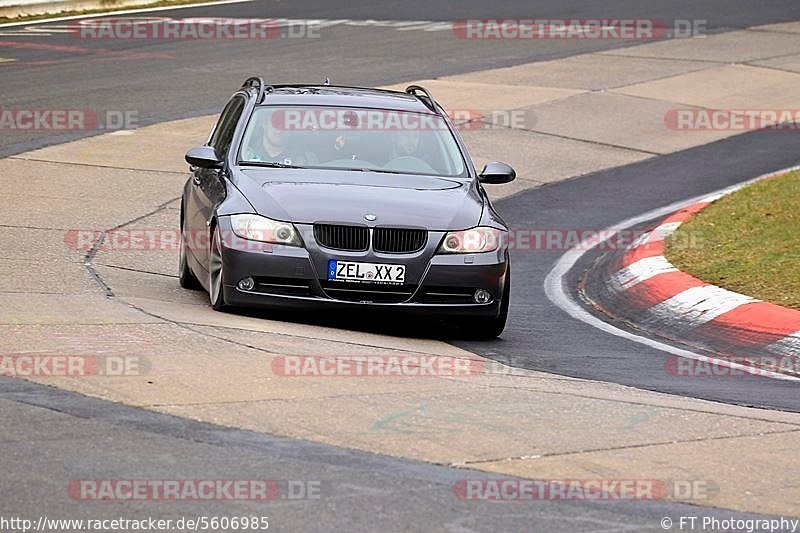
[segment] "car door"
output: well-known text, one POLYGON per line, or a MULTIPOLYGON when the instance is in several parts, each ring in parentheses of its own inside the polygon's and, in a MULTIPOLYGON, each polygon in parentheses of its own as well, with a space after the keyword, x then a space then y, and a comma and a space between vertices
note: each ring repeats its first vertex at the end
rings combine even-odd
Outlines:
MULTIPOLYGON (((190 191, 187 198, 185 223, 195 242, 192 250, 197 261, 204 269, 208 269, 207 265, 210 246, 209 224, 213 215, 215 207, 225 198, 224 174, 227 170, 224 164, 223 169, 208 169, 197 167, 190 167, 191 176, 190 191)), ((227 155, 231 145, 235 131, 245 105, 245 98, 239 94, 231 99, 222 112, 207 144, 214 147, 221 159, 227 162, 227 155)))

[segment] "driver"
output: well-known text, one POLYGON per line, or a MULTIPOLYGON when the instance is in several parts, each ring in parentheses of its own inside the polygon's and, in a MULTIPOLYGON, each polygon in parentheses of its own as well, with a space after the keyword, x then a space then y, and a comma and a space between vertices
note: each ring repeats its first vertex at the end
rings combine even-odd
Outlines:
POLYGON ((288 130, 277 128, 272 123, 271 119, 265 124, 262 139, 262 143, 263 153, 271 159, 288 164, 292 164, 292 161, 286 160, 290 155, 288 152, 288 130))
POLYGON ((390 153, 390 161, 397 158, 404 157, 414 156, 419 146, 420 138, 420 131, 417 129, 404 129, 392 132, 392 149, 390 153))
MULTIPOLYGON (((254 161, 274 162, 294 166, 317 163, 318 159, 312 152, 306 151, 299 152, 290 146, 290 133, 287 129, 274 125, 271 117, 262 125, 262 134, 260 140, 260 146, 250 147, 245 155, 247 160, 254 161)), ((255 144, 259 142, 254 139, 255 144)))

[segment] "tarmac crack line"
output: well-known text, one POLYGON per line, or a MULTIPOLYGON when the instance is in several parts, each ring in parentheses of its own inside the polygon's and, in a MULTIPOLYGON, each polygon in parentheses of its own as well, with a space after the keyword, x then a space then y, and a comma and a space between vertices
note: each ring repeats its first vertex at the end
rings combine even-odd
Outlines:
POLYGON ((149 325, 154 325, 154 322, 88 322, 84 323, 74 322, 49 322, 45 323, 39 322, 26 322, 21 321, 17 322, 0 322, 0 326, 126 326, 149 325))
POLYGON ((594 145, 613 148, 621 150, 644 154, 651 156, 661 156, 665 154, 636 148, 610 143, 585 139, 533 129, 521 128, 515 128, 485 120, 477 119, 468 121, 468 123, 479 123, 512 131, 520 131, 537 134, 594 145))
POLYGON ((765 65, 758 65, 747 62, 749 63, 743 63, 743 64, 751 67, 777 71, 780 72, 797 75, 800 75, 800 73, 795 71, 790 70, 785 68, 778 67, 765 65))
MULTIPOLYGON (((114 294, 111 288, 94 268, 93 262, 108 233, 122 228, 156 214, 165 209, 167 205, 179 198, 173 198, 161 204, 160 204, 153 210, 135 218, 103 231, 97 238, 91 249, 84 255, 84 265, 90 275, 97 282, 108 298, 113 298, 114 294)), ((123 300, 120 300, 131 307, 136 307, 123 300)))
MULTIPOLYGON (((286 397, 282 398, 267 398, 244 400, 231 400, 204 402, 177 403, 149 404, 145 407, 152 409, 163 408, 202 407, 220 405, 229 405, 267 403, 282 402, 290 401, 295 402, 299 398, 291 398, 286 397)), ((364 394, 336 394, 319 396, 314 398, 316 400, 327 400, 345 398, 384 397, 400 393, 392 390, 391 392, 379 392, 364 394)))
POLYGON ((744 438, 755 437, 761 437, 769 435, 782 435, 800 432, 800 428, 791 430, 759 432, 706 438, 702 437, 691 439, 687 439, 636 444, 614 447, 615 446, 592 449, 584 449, 566 452, 535 454, 489 459, 476 460, 454 463, 450 463, 446 466, 456 467, 501 462, 534 459, 539 459, 612 451, 617 451, 646 448, 650 447, 696 443, 711 442, 744 438))
POLYGON ((767 33, 795 36, 799 33, 786 30, 780 30, 754 27, 752 28, 743 28, 744 32, 745 31, 756 33, 767 33))
MULTIPOLYGON (((800 431, 800 424, 791 422, 771 420, 763 418, 742 416, 731 414, 668 406, 662 406, 655 404, 649 404, 624 400, 618 400, 599 397, 594 397, 576 394, 525 389, 531 392, 542 394, 548 394, 597 400, 636 406, 641 407, 656 408, 671 411, 686 412, 717 417, 724 417, 785 426, 793 429, 773 431, 768 433, 779 433, 800 431)), ((261 399, 197 402, 181 404, 154 404, 150 407, 157 407, 208 406, 220 404, 238 404, 294 401, 294 398, 263 398, 261 399)), ((388 392, 362 393, 320 396, 318 399, 383 397, 404 394, 404 391, 390 391, 388 392)), ((477 387, 485 389, 509 388, 507 387, 476 383, 477 387)), ((445 376, 441 376, 437 378, 452 382, 453 380, 445 376)), ((443 394, 461 394, 456 392, 443 394)), ((750 436, 749 434, 739 436, 750 436)))
POLYGON ((166 274, 152 271, 120 266, 114 265, 104 264, 100 263, 95 265, 101 267, 134 272, 148 274, 166 277, 178 279, 178 275, 166 274))
MULTIPOLYGON (((665 80, 678 77, 689 74, 693 74, 703 72, 715 68, 715 65, 709 65, 708 67, 690 71, 677 73, 640 81, 630 83, 617 86, 608 87, 601 91, 592 91, 593 93, 611 91, 642 84, 665 80)), ((720 62, 720 66, 725 64, 720 62)))
POLYGON ((56 231, 65 232, 70 230, 65 228, 42 227, 32 226, 18 225, 0 224, 0 228, 13 229, 24 229, 46 231, 56 231))
MULTIPOLYGON (((316 340, 321 340, 332 343, 372 348, 380 350, 390 350, 398 352, 414 354, 419 354, 420 350, 414 350, 403 348, 388 348, 384 346, 348 341, 344 341, 329 339, 322 339, 315 337, 284 333, 267 332, 267 333, 294 338, 316 340)), ((209 333, 188 328, 196 333, 204 335, 223 341, 271 354, 273 353, 259 347, 218 336, 209 333)), ((181 322, 184 326, 209 327, 224 329, 231 329, 239 331, 245 331, 253 333, 266 333, 262 331, 250 330, 245 328, 230 326, 222 326, 205 324, 190 322, 181 322)), ((444 357, 465 359, 472 360, 483 360, 484 358, 477 359, 466 355, 443 355, 429 354, 439 357, 444 357)), ((480 357, 475 354, 469 353, 469 355, 480 357)), ((283 353, 274 355, 288 355, 283 353)))
MULTIPOLYGON (((655 57, 632 54, 614 53, 617 49, 609 51, 596 52, 599 54, 612 56, 616 57, 627 58, 645 59, 646 60, 679 61, 703 63, 712 63, 718 66, 723 66, 731 63, 722 61, 691 58, 673 57, 655 57)), ((620 49, 625 51, 625 48, 620 49)))
POLYGON ((158 169, 147 169, 109 165, 63 161, 58 161, 35 158, 30 158, 15 156, 10 156, 5 159, 8 159, 44 163, 59 165, 76 166, 96 168, 110 169, 125 170, 137 172, 156 173, 162 174, 163 173, 181 175, 187 175, 187 172, 158 169))
MULTIPOLYGON (((532 388, 502 385, 484 385, 488 388, 507 388, 516 391, 521 390, 534 393, 547 394, 593 400, 597 400, 650 408, 656 408, 673 411, 729 417, 740 419, 795 426, 800 430, 800 421, 796 422, 778 421, 767 418, 756 416, 743 416, 735 414, 730 414, 693 408, 679 407, 629 400, 624 400, 567 392, 549 391, 532 388)), ((732 404, 728 404, 734 407, 749 409, 758 409, 758 408, 732 404)), ((461 379, 450 377, 445 378, 454 381, 461 381, 461 379)), ((533 376, 516 376, 519 377, 528 377, 533 378, 533 376)), ((642 389, 633 389, 637 391, 643 391, 642 389)), ((776 411, 782 413, 786 413, 783 411, 776 411)), ((594 383, 604 383, 595 381, 594 383)))

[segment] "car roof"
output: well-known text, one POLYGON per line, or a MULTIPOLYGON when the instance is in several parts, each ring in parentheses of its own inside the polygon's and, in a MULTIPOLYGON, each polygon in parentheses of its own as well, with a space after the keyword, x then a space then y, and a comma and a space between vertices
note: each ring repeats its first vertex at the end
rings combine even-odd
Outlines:
POLYGON ((261 106, 306 105, 338 107, 359 107, 434 114, 421 99, 416 96, 403 92, 369 88, 320 85, 273 85, 271 90, 268 90, 260 104, 261 106))

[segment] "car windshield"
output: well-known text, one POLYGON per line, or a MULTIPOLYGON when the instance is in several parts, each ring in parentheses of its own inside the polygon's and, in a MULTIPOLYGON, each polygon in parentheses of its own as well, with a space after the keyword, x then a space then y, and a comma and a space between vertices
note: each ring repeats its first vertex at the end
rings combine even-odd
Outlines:
POLYGON ((287 107, 266 106, 255 109, 246 129, 239 154, 239 164, 276 167, 292 167, 416 174, 456 177, 465 175, 465 165, 459 148, 447 124, 440 116, 430 113, 418 113, 389 110, 340 107, 300 106, 287 107))

